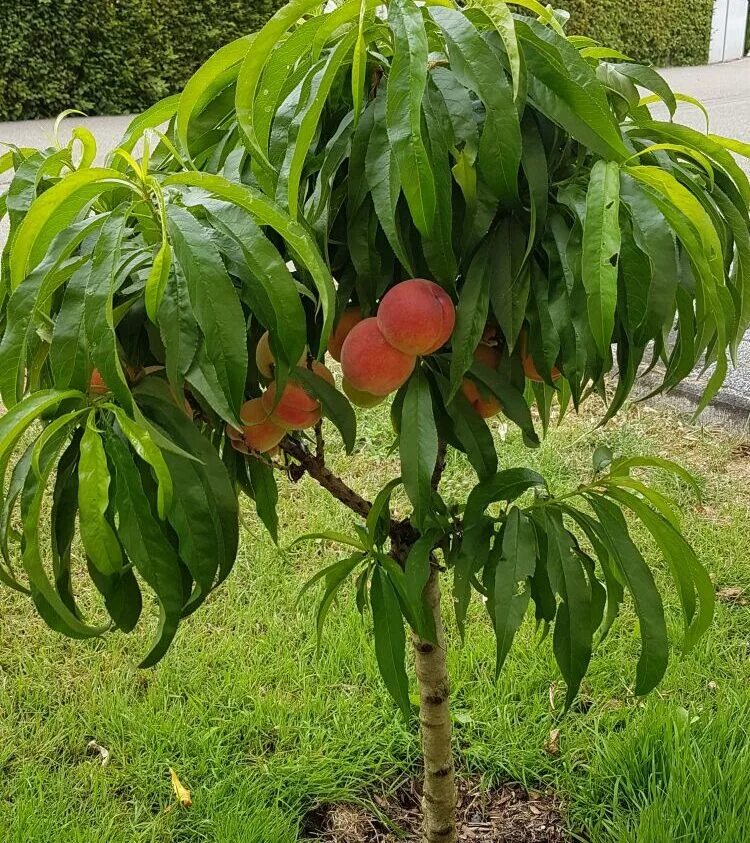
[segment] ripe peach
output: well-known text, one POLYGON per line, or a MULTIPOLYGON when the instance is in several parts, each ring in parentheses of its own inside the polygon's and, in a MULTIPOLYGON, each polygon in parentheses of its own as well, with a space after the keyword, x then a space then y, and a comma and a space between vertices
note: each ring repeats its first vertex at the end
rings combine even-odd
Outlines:
MULTIPOLYGON (((537 382, 544 382, 544 379, 538 371, 533 359, 527 349, 528 343, 528 335, 525 328, 520 335, 520 352, 522 364, 525 375, 529 380, 537 382)), ((551 376, 553 380, 559 378, 561 373, 557 367, 553 366, 551 372, 551 376)))
MULTIPOLYGON (((495 396, 490 394, 486 388, 482 387, 482 393, 476 382, 471 377, 464 377, 461 386, 461 390, 476 412, 483 418, 488 418, 498 414, 503 408, 495 396)), ((500 359, 500 353, 496 348, 481 344, 475 349, 474 360, 481 363, 490 368, 497 369, 500 359)))
POLYGON ((95 368, 92 371, 88 391, 90 395, 102 395, 107 394, 109 390, 99 370, 95 368))
POLYGON ((341 354, 341 365, 344 376, 353 388, 378 396, 385 396, 400 387, 409 377, 414 368, 416 361, 415 356, 400 351, 389 344, 379 329, 377 318, 371 317, 360 322, 351 330, 343 344, 341 354))
MULTIPOLYGON (((276 402, 276 384, 272 383, 261 399, 267 412, 271 414, 275 423, 282 426, 288 430, 299 430, 314 426, 321 419, 321 408, 319 402, 305 390, 301 383, 289 382, 285 387, 277 405, 276 402)), ((333 386, 336 382, 333 375, 320 361, 313 361, 311 367, 313 372, 333 386)))
POLYGON ((333 331, 329 339, 327 349, 331 357, 339 363, 341 359, 341 351, 344 341, 354 326, 363 320, 364 317, 358 305, 347 307, 339 318, 333 331))
MULTIPOLYGON (((271 350, 270 343, 270 336, 267 330, 260 338, 256 347, 256 365, 260 374, 264 377, 269 379, 273 377, 273 369, 275 365, 275 359, 271 350)), ((305 351, 300 358, 297 365, 304 365, 307 359, 307 352, 305 351)))
POLYGON ((297 383, 289 382, 285 386, 277 404, 277 394, 276 383, 272 383, 262 397, 263 406, 267 413, 271 413, 275 422, 289 430, 296 429, 301 429, 308 426, 311 415, 319 411, 319 403, 311 396, 297 383))
POLYGON ((353 405, 362 408, 370 408, 379 405, 384 401, 386 396, 378 396, 355 388, 344 378, 342 381, 342 389, 345 394, 353 405))
POLYGON ((260 398, 254 398, 244 403, 240 410, 240 419, 243 424, 243 435, 246 445, 256 451, 264 452, 276 446, 284 436, 286 432, 269 414, 260 398))
POLYGON ((242 431, 238 430, 227 423, 226 428, 226 433, 230 441, 232 448, 237 451, 244 454, 249 454, 250 450, 246 444, 242 431))
POLYGON ((449 295, 435 283, 424 279, 412 279, 397 284, 386 293, 380 304, 377 315, 377 324, 388 343, 401 352, 412 355, 430 354, 445 344, 451 335, 455 324, 455 308, 449 295))

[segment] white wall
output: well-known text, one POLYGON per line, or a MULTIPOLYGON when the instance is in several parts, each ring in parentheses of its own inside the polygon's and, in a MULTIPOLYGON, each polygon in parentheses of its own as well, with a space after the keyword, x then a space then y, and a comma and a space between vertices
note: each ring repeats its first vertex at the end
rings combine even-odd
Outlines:
POLYGON ((748 0, 716 0, 713 14, 709 52, 709 63, 728 61, 742 57, 744 53, 745 33, 748 17, 748 0))

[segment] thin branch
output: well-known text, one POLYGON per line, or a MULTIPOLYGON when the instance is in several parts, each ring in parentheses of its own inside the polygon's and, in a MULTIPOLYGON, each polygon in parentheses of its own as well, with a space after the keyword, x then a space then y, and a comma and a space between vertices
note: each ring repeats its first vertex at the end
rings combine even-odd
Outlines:
POLYGON ((315 426, 316 448, 316 459, 323 463, 325 460, 325 445, 322 430, 322 421, 319 421, 315 426))
POLYGON ((438 447, 436 463, 433 471, 431 483, 433 490, 437 491, 442 477, 446 467, 447 443, 442 438, 438 440, 438 447))
POLYGON ((280 444, 282 450, 297 461, 304 470, 317 482, 338 500, 365 519, 373 505, 348 486, 345 482, 326 467, 321 459, 309 452, 302 444, 287 435, 280 444))
MULTIPOLYGON (((297 480, 304 471, 334 497, 355 513, 366 519, 373 505, 361 496, 330 470, 321 459, 307 450, 303 444, 287 435, 280 444, 280 448, 298 463, 301 473, 292 478, 297 480)), ((412 545, 419 534, 407 520, 398 521, 391 519, 389 530, 392 544, 400 555, 412 545)))

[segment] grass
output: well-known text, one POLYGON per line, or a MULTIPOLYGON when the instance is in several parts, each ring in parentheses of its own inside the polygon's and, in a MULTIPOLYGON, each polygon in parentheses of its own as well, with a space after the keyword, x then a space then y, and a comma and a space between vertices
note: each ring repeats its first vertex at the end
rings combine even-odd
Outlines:
MULTIPOLYGON (((417 769, 418 744, 413 727, 402 722, 380 684, 367 630, 348 596, 329 616, 322 653, 316 659, 312 606, 293 604, 302 580, 337 557, 331 544, 276 550, 247 506, 240 557, 233 575, 199 612, 184 623, 170 652, 158 668, 141 673, 132 666, 146 646, 148 632, 85 643, 66 641, 47 629, 20 595, 0 593, 0 839, 5 843, 289 843, 299 840, 305 813, 321 801, 362 799, 417 769), (169 766, 194 793, 192 809, 173 808, 169 766), (112 752, 107 767, 85 752, 92 737, 112 752)), ((713 628, 693 653, 682 659, 676 651, 661 689, 640 701, 631 692, 638 642, 633 611, 627 606, 606 643, 598 647, 576 711, 561 717, 561 685, 547 641, 537 646, 533 625, 525 624, 498 685, 493 684, 493 639, 481 605, 472 606, 468 642, 460 647, 450 627, 450 666, 454 681, 455 741, 461 774, 481 775, 487 783, 512 778, 532 787, 553 787, 562 797, 571 827, 585 832, 593 843, 700 841, 740 843, 750 838, 750 608, 720 603, 713 628), (560 754, 554 757, 544 750, 552 728, 560 728, 560 754)), ((677 459, 700 476, 705 496, 700 505, 675 481, 663 480, 685 507, 684 528, 720 587, 750 588, 750 555, 747 536, 750 463, 731 436, 689 427, 671 412, 634 408, 604 430, 591 433, 592 417, 569 418, 534 452, 526 453, 513 430, 499 448, 503 466, 527 461, 546 475, 555 489, 571 488, 588 474, 593 446, 604 441, 620 453, 657 453, 677 459)), ((334 452, 332 461, 369 496, 396 470, 385 409, 362 418, 360 447, 351 461, 334 452)), ((317 528, 347 529, 351 516, 308 480, 281 488, 280 519, 285 547, 297 534, 317 528)), ((462 458, 451 457, 445 482, 447 496, 464 497, 472 481, 462 458)), ((680 627, 672 592, 668 601, 671 636, 677 645, 680 627)), ((641 536, 661 582, 667 584, 652 546, 641 536)))

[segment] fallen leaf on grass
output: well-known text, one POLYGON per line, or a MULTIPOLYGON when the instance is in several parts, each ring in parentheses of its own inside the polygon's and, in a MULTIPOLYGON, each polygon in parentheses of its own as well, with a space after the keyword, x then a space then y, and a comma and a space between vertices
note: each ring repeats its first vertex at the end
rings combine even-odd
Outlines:
POLYGON ((560 728, 550 729, 549 737, 544 747, 545 751, 551 756, 556 757, 560 755, 560 747, 559 743, 560 733, 560 728))
POLYGON ((719 589, 716 593, 716 598, 721 602, 742 606, 747 606, 749 601, 745 593, 745 588, 734 586, 719 589))
POLYGON ((169 770, 172 786, 176 797, 180 805, 185 808, 190 808, 192 805, 191 791, 184 786, 181 782, 175 771, 170 767, 169 770))
POLYGON ((109 750, 92 739, 87 744, 87 750, 90 754, 99 756, 101 760, 101 764, 103 767, 108 765, 111 755, 109 750))

